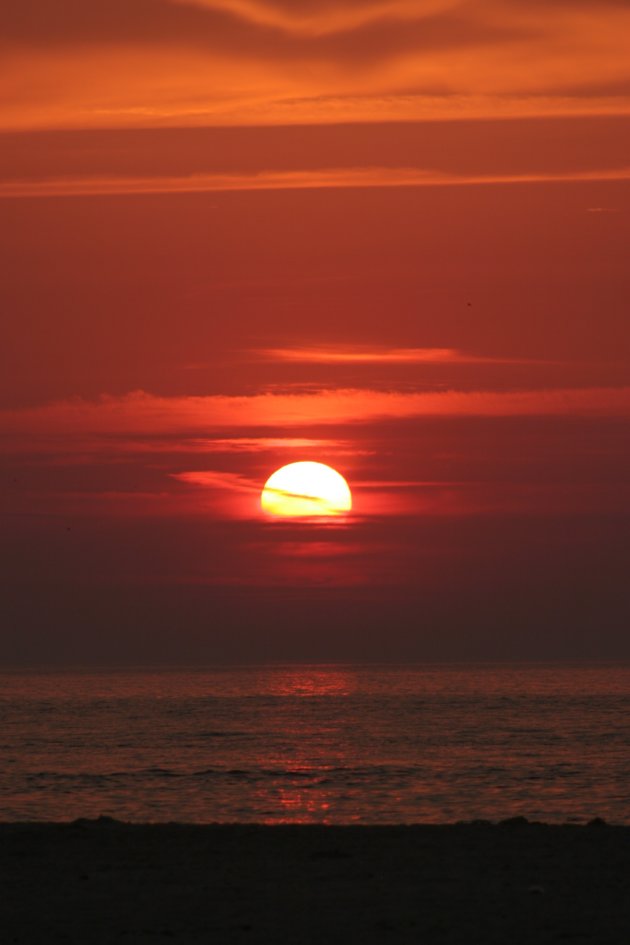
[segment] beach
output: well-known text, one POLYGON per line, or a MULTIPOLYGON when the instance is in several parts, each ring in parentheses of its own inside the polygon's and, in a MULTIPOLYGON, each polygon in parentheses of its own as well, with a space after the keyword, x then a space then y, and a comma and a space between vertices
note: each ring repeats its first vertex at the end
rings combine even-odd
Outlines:
POLYGON ((101 818, 62 824, 10 823, 0 824, 1 942, 28 945, 61 942, 91 945, 119 942, 131 945, 156 942, 289 945, 397 943, 503 943, 591 942, 599 945, 627 942, 630 928, 630 826, 610 826, 597 819, 588 825, 548 825, 515 818, 496 824, 476 822, 447 825, 389 826, 308 826, 132 824, 101 818))

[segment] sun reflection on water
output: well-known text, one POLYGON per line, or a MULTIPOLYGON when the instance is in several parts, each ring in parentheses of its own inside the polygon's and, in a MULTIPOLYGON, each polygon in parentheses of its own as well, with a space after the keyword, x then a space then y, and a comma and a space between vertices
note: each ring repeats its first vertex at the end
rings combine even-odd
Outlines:
POLYGON ((322 664, 321 668, 315 667, 309 667, 283 668, 273 673, 268 682, 268 693, 275 696, 293 696, 306 697, 329 696, 347 696, 356 690, 357 683, 355 674, 350 671, 339 670, 335 667, 329 667, 322 664))

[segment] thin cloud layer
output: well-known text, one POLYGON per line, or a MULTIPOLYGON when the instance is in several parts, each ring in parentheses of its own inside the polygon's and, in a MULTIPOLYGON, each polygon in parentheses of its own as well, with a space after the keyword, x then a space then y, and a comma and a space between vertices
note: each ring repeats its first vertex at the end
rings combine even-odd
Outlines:
POLYGON ((373 3, 367 3, 363 0, 306 0, 298 5, 292 2, 261 2, 257 0, 175 0, 182 5, 195 5, 209 10, 218 9, 225 10, 253 22, 272 26, 298 35, 319 36, 348 31, 368 24, 390 20, 416 21, 454 10, 463 5, 460 0, 424 0, 422 7, 412 0, 383 0, 373 3))
POLYGON ((122 397, 105 396, 93 403, 79 399, 36 407, 0 411, 0 433, 25 435, 138 433, 149 434, 170 432, 191 434, 227 427, 232 428, 299 427, 373 421, 378 418, 447 417, 601 416, 630 417, 630 387, 496 392, 445 391, 441 392, 391 392, 364 390, 328 390, 307 394, 276 394, 266 393, 243 397, 216 396, 167 398, 139 392, 122 397))
POLYGON ((440 2, 321 3, 296 6, 247 0, 97 0, 83 4, 67 0, 25 0, 18 4, 5 4, 0 12, 0 44, 5 56, 0 126, 19 128, 213 123, 230 124, 355 120, 367 116, 417 118, 617 111, 627 113, 628 101, 622 90, 630 78, 628 47, 630 10, 622 3, 527 4, 522 2, 440 2))
POLYGON ((178 0, 99 0, 90 4, 77 4, 68 0, 58 0, 53 6, 45 0, 25 0, 18 6, 6 8, 0 16, 4 44, 50 48, 94 45, 102 47, 133 43, 139 48, 161 46, 182 47, 263 60, 336 60, 339 64, 371 62, 412 51, 491 44, 520 36, 520 28, 494 22, 492 18, 469 16, 454 3, 449 10, 418 9, 417 4, 384 4, 379 7, 356 8, 354 16, 342 16, 330 10, 309 21, 301 17, 278 17, 259 15, 265 9, 238 3, 191 3, 178 0))
POLYGON ((456 349, 444 348, 370 348, 359 346, 352 346, 332 348, 321 346, 304 346, 302 347, 270 348, 251 351, 253 356, 273 361, 314 364, 447 364, 513 364, 532 363, 521 359, 490 358, 471 354, 456 349))
POLYGON ((0 196, 55 196, 299 189, 468 186, 491 184, 624 180, 630 175, 627 144, 630 134, 628 117, 597 117, 530 120, 517 122, 471 121, 388 124, 386 134, 378 123, 270 128, 215 128, 111 130, 0 135, 0 196))
POLYGON ((136 178, 57 180, 0 183, 0 198, 29 197, 198 193, 336 188, 430 187, 549 183, 553 182, 624 181, 630 179, 630 166, 626 168, 554 174, 459 177, 407 169, 361 168, 314 172, 265 173, 247 176, 210 175, 179 178, 136 178))

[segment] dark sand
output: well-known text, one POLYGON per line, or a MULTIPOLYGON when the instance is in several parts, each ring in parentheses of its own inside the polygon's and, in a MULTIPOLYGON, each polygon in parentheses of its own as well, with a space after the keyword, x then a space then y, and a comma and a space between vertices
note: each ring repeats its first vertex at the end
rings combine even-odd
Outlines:
POLYGON ((0 824, 1 901, 0 906, 0 943, 15 943, 126 943, 266 943, 270 945, 404 943, 488 943, 540 945, 549 942, 630 943, 630 827, 586 826, 550 826, 522 823, 397 827, 131 826, 105 820, 62 825, 0 824))

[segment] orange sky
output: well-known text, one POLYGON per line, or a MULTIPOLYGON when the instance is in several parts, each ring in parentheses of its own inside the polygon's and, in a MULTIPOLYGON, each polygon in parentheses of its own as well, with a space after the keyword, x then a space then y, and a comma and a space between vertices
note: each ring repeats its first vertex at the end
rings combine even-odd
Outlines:
POLYGON ((24 0, 0 10, 0 208, 2 347, 0 430, 5 448, 0 492, 6 617, 0 659, 125 658, 126 646, 155 634, 154 658, 292 659, 630 655, 626 640, 630 443, 630 266, 630 10, 624 1, 346 0, 227 0, 24 0), (265 523, 258 514, 258 490, 276 466, 302 458, 329 462, 347 476, 356 499, 353 521, 344 527, 265 523))
POLYGON ((27 0, 4 6, 0 21, 4 58, 2 123, 5 128, 59 127, 66 128, 168 125, 247 124, 377 120, 516 116, 550 114, 627 114, 630 74, 627 43, 630 15, 626 2, 599 0, 415 0, 279 2, 254 0, 96 0, 88 5, 64 0, 27 0))

